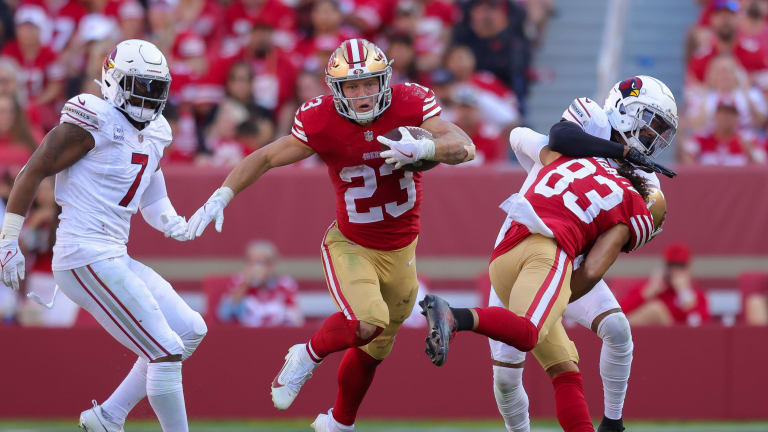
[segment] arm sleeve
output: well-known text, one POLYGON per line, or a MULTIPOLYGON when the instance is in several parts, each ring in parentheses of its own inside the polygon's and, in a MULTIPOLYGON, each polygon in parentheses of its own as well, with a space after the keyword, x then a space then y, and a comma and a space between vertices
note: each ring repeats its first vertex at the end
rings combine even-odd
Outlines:
POLYGON ((510 132, 509 139, 510 145, 518 161, 526 171, 530 171, 535 164, 541 165, 540 156, 541 151, 548 143, 548 137, 525 127, 517 127, 510 132))
POLYGON ((147 223, 158 231, 162 231, 165 224, 162 217, 163 215, 170 216, 174 216, 178 214, 168 198, 164 177, 162 170, 157 170, 152 175, 148 186, 142 195, 139 206, 143 217, 147 223))
POLYGON ((586 132, 575 123, 568 121, 562 121, 552 126, 550 130, 549 137, 549 145, 550 149, 569 157, 601 157, 619 159, 623 159, 624 146, 615 142, 593 136, 586 132))

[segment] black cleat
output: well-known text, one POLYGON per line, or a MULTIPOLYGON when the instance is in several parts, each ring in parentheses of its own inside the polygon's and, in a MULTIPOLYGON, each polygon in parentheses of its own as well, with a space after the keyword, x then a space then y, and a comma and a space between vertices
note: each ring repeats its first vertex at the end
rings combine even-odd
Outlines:
POLYGON ((437 296, 429 294, 425 296, 424 300, 418 303, 422 309, 422 314, 426 317, 428 325, 429 333, 425 340, 427 345, 425 351, 430 358, 431 362, 437 366, 441 366, 446 362, 449 346, 449 342, 455 333, 456 329, 456 322, 448 303, 443 299, 437 296))
POLYGON ((625 431, 623 423, 623 419, 615 420, 604 417, 602 421, 597 430, 597 432, 621 432, 625 431))

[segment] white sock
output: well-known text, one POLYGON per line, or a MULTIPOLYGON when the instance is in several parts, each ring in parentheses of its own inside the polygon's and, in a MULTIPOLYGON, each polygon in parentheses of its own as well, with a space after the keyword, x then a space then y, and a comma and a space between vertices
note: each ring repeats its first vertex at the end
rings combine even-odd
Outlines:
POLYGON ((600 359, 600 372, 604 389, 604 413, 607 418, 616 420, 622 418, 622 412, 628 384, 633 356, 633 345, 630 326, 626 316, 622 313, 616 313, 606 316, 599 325, 597 334, 603 341, 600 359))
POLYGON ((530 424, 528 411, 529 405, 529 401, 523 386, 522 378, 523 368, 512 368, 497 366, 493 366, 494 386, 494 393, 499 411, 503 418, 508 432, 530 432, 530 424))
POLYGON ((139 358, 134 364, 132 368, 122 382, 107 400, 101 404, 103 415, 110 421, 120 426, 124 425, 127 416, 134 406, 146 396, 146 384, 148 361, 143 358, 139 358))
POLYGON ((188 426, 182 385, 181 362, 148 363, 146 391, 149 401, 159 421, 164 432, 188 432, 188 426))

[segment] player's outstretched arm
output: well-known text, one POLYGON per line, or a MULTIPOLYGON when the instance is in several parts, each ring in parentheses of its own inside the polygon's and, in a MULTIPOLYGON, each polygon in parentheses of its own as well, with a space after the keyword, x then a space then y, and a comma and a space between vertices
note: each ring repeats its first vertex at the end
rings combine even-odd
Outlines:
POLYGON ((617 224, 599 236, 594 245, 589 252, 581 267, 573 271, 571 279, 571 293, 570 302, 575 301, 590 291, 603 277, 631 237, 629 227, 623 224, 617 224))
POLYGON ((563 120, 551 127, 549 134, 549 147, 553 150, 570 157, 603 157, 617 159, 623 159, 629 150, 629 146, 591 135, 576 124, 570 121, 563 120))
POLYGON ((49 132, 18 175, 11 191, 6 208, 6 212, 0 237, 0 267, 2 271, 2 279, 5 284, 15 289, 19 289, 19 279, 24 279, 24 258, 18 247, 18 237, 26 214, 34 198, 39 185, 44 178, 62 171, 79 160, 94 147, 95 141, 89 132, 78 126, 68 123, 62 123, 49 132))
POLYGON ((473 160, 475 156, 475 147, 470 137, 460 128, 452 123, 435 116, 424 121, 420 127, 429 131, 434 137, 434 155, 429 159, 449 164, 454 165, 473 160))
POLYGON ((220 188, 218 188, 208 200, 189 220, 186 234, 187 238, 192 239, 201 236, 207 225, 215 219, 215 229, 220 233, 223 222, 223 210, 235 195, 251 185, 270 169, 297 162, 314 154, 314 150, 291 135, 286 135, 255 151, 238 163, 229 174, 220 188))

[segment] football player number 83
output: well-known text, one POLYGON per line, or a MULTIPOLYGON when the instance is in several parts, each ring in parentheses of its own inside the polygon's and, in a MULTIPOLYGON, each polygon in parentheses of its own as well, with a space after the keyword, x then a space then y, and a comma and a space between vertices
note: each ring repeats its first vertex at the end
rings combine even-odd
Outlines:
MULTIPOLYGON (((363 177, 363 186, 348 188, 345 194, 345 202, 350 223, 372 223, 384 220, 383 211, 393 217, 398 217, 414 207, 416 196, 416 190, 412 172, 402 171, 405 175, 399 180, 400 188, 407 191, 407 201, 401 205, 396 202, 389 202, 383 206, 374 206, 364 212, 358 212, 354 200, 372 197, 377 187, 376 171, 371 167, 363 164, 351 167, 344 167, 339 174, 341 179, 346 182, 352 182, 353 178, 363 177)), ((391 175, 395 170, 391 164, 382 164, 379 169, 379 176, 391 175)))
POLYGON ((612 192, 603 197, 594 189, 589 191, 585 194, 591 204, 584 210, 578 203, 576 195, 569 191, 563 193, 572 182, 587 177, 596 171, 596 166, 586 159, 574 159, 559 166, 546 174, 535 186, 534 192, 543 195, 548 198, 562 194, 562 198, 566 207, 585 223, 591 223, 601 210, 609 210, 622 202, 624 190, 614 181, 601 175, 594 176, 595 181, 608 187, 612 192), (560 176, 553 186, 549 186, 550 180, 556 175, 560 176), (571 167, 575 165, 581 166, 574 171, 571 167))

